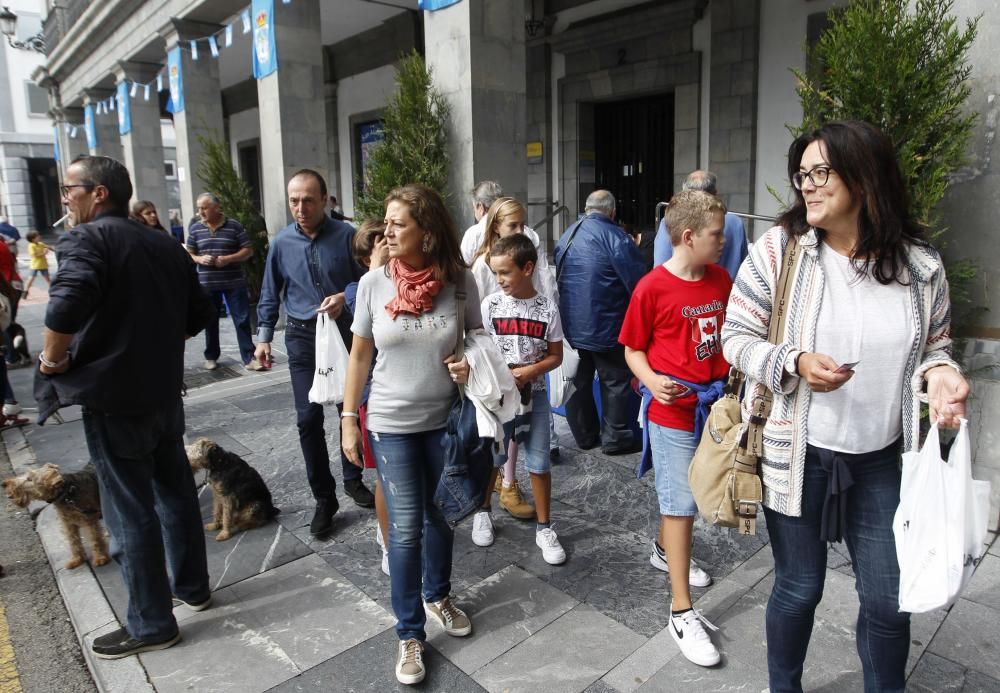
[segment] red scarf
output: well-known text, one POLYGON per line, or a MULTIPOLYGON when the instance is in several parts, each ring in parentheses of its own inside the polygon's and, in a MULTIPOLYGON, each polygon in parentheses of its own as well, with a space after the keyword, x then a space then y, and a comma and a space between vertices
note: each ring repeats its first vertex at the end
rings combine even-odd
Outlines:
POLYGON ((402 312, 418 316, 433 309, 433 297, 439 293, 442 283, 434 278, 434 267, 429 267, 419 271, 414 269, 398 259, 392 259, 389 263, 389 272, 396 286, 396 295, 385 307, 394 321, 402 312))

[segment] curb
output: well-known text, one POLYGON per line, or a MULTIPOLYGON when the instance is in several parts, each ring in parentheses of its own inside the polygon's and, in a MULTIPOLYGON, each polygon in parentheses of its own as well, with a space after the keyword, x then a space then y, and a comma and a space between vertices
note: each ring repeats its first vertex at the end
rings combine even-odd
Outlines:
MULTIPOLYGON (((138 656, 116 660, 106 660, 96 657, 91 650, 91 643, 94 638, 118 628, 119 623, 100 585, 89 564, 70 570, 62 566, 70 554, 57 515, 41 502, 31 504, 29 511, 35 515, 36 529, 55 578, 78 640, 83 655, 96 686, 103 693, 126 691, 133 693, 156 693, 138 656)), ((3 431, 2 438, 15 474, 20 474, 38 466, 38 460, 22 431, 16 428, 3 431)))

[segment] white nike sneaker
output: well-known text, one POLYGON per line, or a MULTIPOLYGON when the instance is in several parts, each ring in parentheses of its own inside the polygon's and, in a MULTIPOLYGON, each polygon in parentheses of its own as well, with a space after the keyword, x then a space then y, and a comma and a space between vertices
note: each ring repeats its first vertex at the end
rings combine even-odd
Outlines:
POLYGON ((705 629, 706 626, 713 631, 718 631, 717 627, 712 624, 697 610, 692 609, 675 616, 671 606, 671 614, 668 626, 671 635, 686 658, 693 663, 705 667, 710 667, 718 664, 721 660, 721 656, 705 629))
POLYGON ((558 565, 566 562, 566 554, 558 539, 556 532, 550 527, 536 531, 536 545, 541 549, 543 558, 549 565, 558 565))
MULTIPOLYGON (((696 563, 693 557, 690 562, 689 575, 689 585, 695 587, 706 587, 712 584, 712 579, 710 575, 696 563)), ((654 540, 650 556, 650 563, 653 567, 666 573, 670 573, 666 558, 664 549, 654 540)))
POLYGON ((477 546, 484 547, 488 547, 494 543, 495 535, 493 521, 489 511, 479 511, 474 516, 471 536, 473 541, 477 546))

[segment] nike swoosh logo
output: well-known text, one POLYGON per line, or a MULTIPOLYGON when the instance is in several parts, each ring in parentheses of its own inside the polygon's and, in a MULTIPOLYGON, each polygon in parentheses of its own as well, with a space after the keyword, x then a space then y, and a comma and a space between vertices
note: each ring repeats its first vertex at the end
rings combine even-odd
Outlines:
POLYGON ((679 631, 673 621, 673 619, 671 619, 671 628, 672 626, 674 632, 677 636, 678 638, 683 639, 684 635, 683 631, 679 631))

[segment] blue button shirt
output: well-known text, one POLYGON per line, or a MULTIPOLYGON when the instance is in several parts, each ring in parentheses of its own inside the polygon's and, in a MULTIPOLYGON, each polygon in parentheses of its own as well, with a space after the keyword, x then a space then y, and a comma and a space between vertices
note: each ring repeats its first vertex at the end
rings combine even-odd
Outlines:
MULTIPOLYGON (((299 321, 315 320, 317 309, 324 298, 344 291, 349 284, 360 279, 365 270, 353 260, 352 247, 355 230, 348 224, 325 217, 325 221, 315 238, 310 239, 297 224, 291 224, 280 231, 270 243, 258 307, 258 329, 257 338, 259 342, 271 342, 279 311, 279 304, 283 303, 288 316, 299 321)), ((345 312, 338 321, 344 320, 349 334, 350 316, 345 312)))

